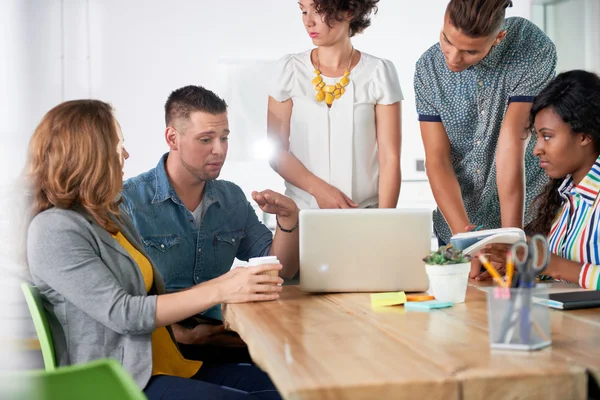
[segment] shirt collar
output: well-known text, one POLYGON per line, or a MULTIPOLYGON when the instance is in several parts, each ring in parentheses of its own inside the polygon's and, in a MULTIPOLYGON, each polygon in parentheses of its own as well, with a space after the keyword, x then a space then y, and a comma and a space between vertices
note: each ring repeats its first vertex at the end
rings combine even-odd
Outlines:
MULTIPOLYGON (((166 160, 170 153, 165 153, 160 159, 155 169, 155 191, 152 203, 158 203, 170 199, 177 204, 184 206, 171 184, 166 171, 166 160)), ((203 201, 207 201, 204 207, 205 211, 212 203, 218 203, 221 201, 219 193, 215 187, 215 182, 211 180, 205 182, 203 201)))
POLYGON ((566 199, 568 196, 572 196, 578 194, 590 205, 592 205, 600 192, 600 155, 588 173, 576 187, 573 183, 572 175, 567 176, 559 188, 560 196, 566 199))
POLYGON ((504 54, 506 50, 509 45, 510 27, 505 22, 501 30, 507 30, 507 33, 503 39, 496 45, 492 47, 488 53, 476 66, 481 66, 489 68, 496 68, 502 59, 504 54))

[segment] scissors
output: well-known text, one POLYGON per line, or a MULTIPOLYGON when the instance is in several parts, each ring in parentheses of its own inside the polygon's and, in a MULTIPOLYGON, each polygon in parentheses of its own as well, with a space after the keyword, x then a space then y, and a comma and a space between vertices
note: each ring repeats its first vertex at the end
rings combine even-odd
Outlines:
POLYGON ((519 242, 514 244, 511 249, 513 259, 517 268, 519 276, 517 282, 518 287, 525 288, 517 299, 517 312, 515 316, 517 319, 520 310, 520 336, 524 344, 530 344, 531 330, 531 309, 532 305, 531 292, 527 289, 532 289, 535 285, 536 277, 542 273, 548 266, 550 258, 550 252, 547 240, 544 236, 537 234, 530 238, 529 243, 523 242, 519 242))
POLYGON ((512 256, 518 271, 518 286, 529 288, 534 287, 536 277, 542 273, 548 266, 550 258, 550 252, 547 240, 543 235, 536 234, 530 239, 529 243, 523 242, 517 242, 511 247, 512 256))

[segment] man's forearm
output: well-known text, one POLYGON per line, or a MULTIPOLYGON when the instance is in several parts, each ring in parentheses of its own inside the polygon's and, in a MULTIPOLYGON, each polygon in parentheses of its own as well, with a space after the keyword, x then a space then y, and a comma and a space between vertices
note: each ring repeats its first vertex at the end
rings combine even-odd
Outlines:
POLYGON ((509 104, 500 132, 495 157, 497 173, 496 182, 499 196, 501 221, 502 227, 523 227, 523 222, 525 191, 524 161, 527 144, 527 129, 531 104, 517 102, 509 104))
POLYGON ((447 222, 453 234, 465 232, 467 227, 471 222, 465 209, 460 187, 458 181, 451 164, 447 165, 439 162, 427 162, 426 168, 427 174, 435 200, 439 208, 447 222))
MULTIPOLYGON (((296 275, 299 267, 299 228, 294 229, 293 232, 284 232, 277 227, 270 252, 270 254, 276 256, 282 265, 282 269, 279 274, 283 278, 291 278, 296 275)), ((298 221, 298 215, 285 218, 279 218, 279 223, 285 230, 292 230, 298 221)))
POLYGON ((524 159, 511 156, 505 157, 498 157, 497 162, 497 184, 500 203, 501 222, 503 227, 514 227, 523 228, 523 221, 525 192, 524 159))

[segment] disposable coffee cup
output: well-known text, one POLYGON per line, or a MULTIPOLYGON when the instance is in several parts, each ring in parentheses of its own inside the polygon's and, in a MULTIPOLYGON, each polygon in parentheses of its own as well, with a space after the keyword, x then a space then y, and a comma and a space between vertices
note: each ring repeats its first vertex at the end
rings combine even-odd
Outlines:
MULTIPOLYGON (((264 257, 260 257, 250 258, 248 262, 248 266, 250 267, 271 264, 276 265, 280 264, 280 263, 276 256, 266 256, 264 257)), ((278 276, 278 270, 270 270, 260 273, 267 275, 278 276)))
MULTIPOLYGON (((248 262, 248 267, 258 266, 262 265, 271 264, 278 265, 280 263, 276 256, 267 256, 263 257, 250 258, 248 262)), ((259 274, 275 276, 278 276, 278 270, 268 270, 259 274)), ((269 284, 272 285, 279 285, 277 284, 269 284)), ((270 283, 265 283, 268 284, 270 283)))

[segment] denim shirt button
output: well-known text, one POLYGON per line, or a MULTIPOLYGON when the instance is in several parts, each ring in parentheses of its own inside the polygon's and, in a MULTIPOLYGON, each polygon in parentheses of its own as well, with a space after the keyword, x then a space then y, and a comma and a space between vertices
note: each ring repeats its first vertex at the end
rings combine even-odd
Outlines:
POLYGON ((232 239, 232 243, 235 243, 235 239, 232 239))
POLYGON ((160 246, 163 250, 165 248, 164 244, 161 244, 160 246))
POLYGON ((198 252, 201 253, 202 251, 201 247, 200 249, 199 247, 198 252))

